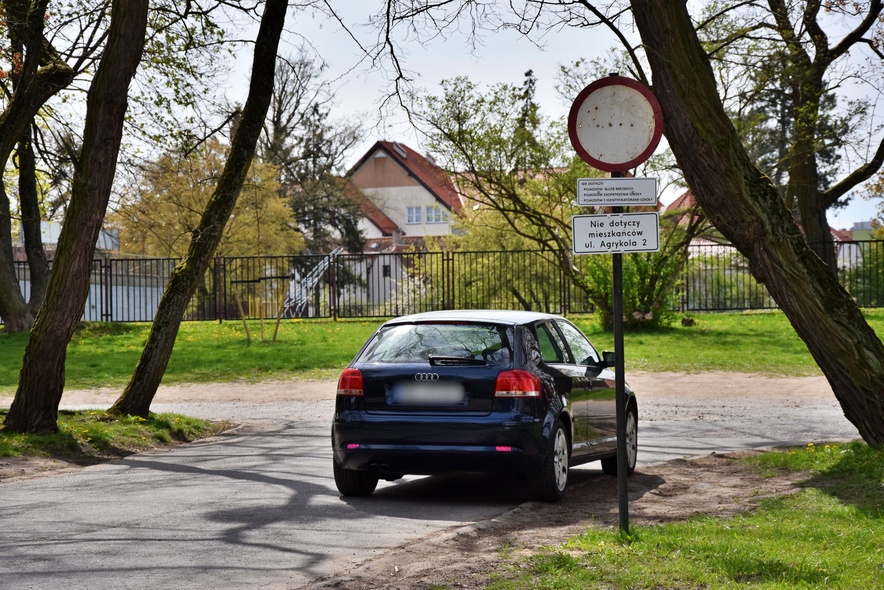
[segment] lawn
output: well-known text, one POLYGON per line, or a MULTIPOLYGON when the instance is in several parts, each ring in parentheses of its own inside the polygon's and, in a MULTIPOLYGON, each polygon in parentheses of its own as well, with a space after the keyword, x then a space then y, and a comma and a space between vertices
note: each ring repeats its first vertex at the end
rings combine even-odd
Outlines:
MULTIPOLYGON (((296 377, 311 378, 336 378, 337 372, 349 362, 380 322, 343 322, 290 320, 282 323, 276 341, 272 341, 273 324, 268 322, 264 328, 265 339, 261 341, 260 326, 256 321, 249 326, 252 342, 248 342, 242 323, 190 322, 182 324, 163 382, 167 384, 241 380, 258 381, 296 377)), ((76 332, 68 346, 66 368, 66 388, 75 389, 123 386, 131 376, 149 332, 150 324, 86 323, 76 332)), ((0 334, 0 392, 14 392, 27 338, 25 334, 0 334)))
MULTIPOLYGON (((286 320, 281 324, 276 342, 272 341, 273 324, 266 324, 262 341, 259 323, 250 324, 251 344, 240 322, 187 322, 182 325, 164 380, 164 384, 242 380, 254 381, 291 378, 335 378, 381 321, 286 320)), ((696 314, 693 327, 675 326, 647 332, 626 332, 624 356, 627 371, 655 371, 699 372, 711 370, 749 372, 773 375, 819 375, 820 371, 782 313, 775 312, 696 314)), ((66 370, 66 388, 73 389, 123 386, 134 369, 149 330, 149 324, 89 323, 78 329, 69 346, 66 370)), ((14 391, 27 338, 25 334, 0 334, 0 393, 14 391)), ((599 329, 590 315, 572 318, 590 337, 599 349, 612 349, 613 335, 599 329)), ((884 334, 884 310, 868 310, 867 315, 871 326, 884 334)))

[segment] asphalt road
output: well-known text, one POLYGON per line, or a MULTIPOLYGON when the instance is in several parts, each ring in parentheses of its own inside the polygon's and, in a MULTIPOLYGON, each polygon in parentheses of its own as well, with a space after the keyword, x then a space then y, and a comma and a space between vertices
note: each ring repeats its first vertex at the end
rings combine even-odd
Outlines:
MULTIPOLYGON (((47 477, 0 484, 0 588, 33 589, 257 589, 296 588, 318 577, 348 569, 378 553, 422 537, 494 517, 529 499, 522 483, 514 479, 484 476, 412 477, 393 484, 382 483, 374 497, 348 500, 337 495, 332 477, 329 435, 331 399, 264 403, 222 402, 154 404, 153 411, 172 411, 209 418, 244 420, 245 427, 215 439, 47 477)), ((857 437, 855 428, 846 421, 832 395, 819 380, 714 381, 714 376, 670 376, 630 378, 640 397, 640 466, 688 455, 857 437)), ((574 471, 576 480, 597 477, 597 463, 574 471)))

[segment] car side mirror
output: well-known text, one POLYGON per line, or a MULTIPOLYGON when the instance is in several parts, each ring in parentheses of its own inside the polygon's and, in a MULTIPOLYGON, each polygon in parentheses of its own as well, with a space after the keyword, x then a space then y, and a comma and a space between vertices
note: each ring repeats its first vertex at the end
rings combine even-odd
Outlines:
POLYGON ((612 351, 602 351, 602 359, 600 365, 606 368, 615 367, 617 359, 616 353, 612 351))

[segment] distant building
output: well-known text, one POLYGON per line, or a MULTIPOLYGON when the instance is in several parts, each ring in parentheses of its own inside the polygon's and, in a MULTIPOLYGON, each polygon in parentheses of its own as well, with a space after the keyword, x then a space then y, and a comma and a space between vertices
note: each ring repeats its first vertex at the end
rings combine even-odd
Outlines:
MULTIPOLYGON (((41 221, 40 225, 41 231, 41 240, 44 248, 47 252, 47 255, 52 258, 60 237, 62 225, 58 222, 52 221, 41 221)), ((119 252, 120 243, 119 240, 119 232, 116 230, 101 230, 96 245, 98 251, 97 255, 101 256, 104 253, 114 253, 119 252)), ((24 248, 24 231, 18 231, 18 243, 15 249, 15 259, 18 261, 25 261, 26 259, 24 248)))
POLYGON ((451 235, 454 219, 462 214, 463 203, 446 171, 437 166, 433 160, 400 143, 380 141, 372 146, 348 172, 349 192, 359 201, 364 217, 360 227, 366 237, 366 252, 394 252, 406 249, 423 249, 426 237, 451 235))
POLYGON ((875 228, 871 221, 865 221, 861 222, 855 222, 851 230, 852 240, 861 241, 873 239, 872 234, 875 228))

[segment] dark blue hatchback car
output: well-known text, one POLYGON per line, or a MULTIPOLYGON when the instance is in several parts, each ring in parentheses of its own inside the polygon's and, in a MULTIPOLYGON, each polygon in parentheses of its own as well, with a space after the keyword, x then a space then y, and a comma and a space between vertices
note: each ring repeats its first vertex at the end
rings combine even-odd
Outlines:
MULTIPOLYGON (((346 496, 371 495, 380 479, 394 480, 406 474, 434 474, 471 471, 524 473, 533 498, 554 502, 564 497, 570 466, 600 460, 604 473, 617 473, 615 383, 609 355, 600 355, 578 328, 560 316, 530 312, 473 310, 434 312, 405 316, 386 322, 372 336, 339 378, 332 434, 334 478, 339 491, 346 496)), ((628 473, 634 472, 637 452, 637 401, 627 385, 626 428, 628 473)))

